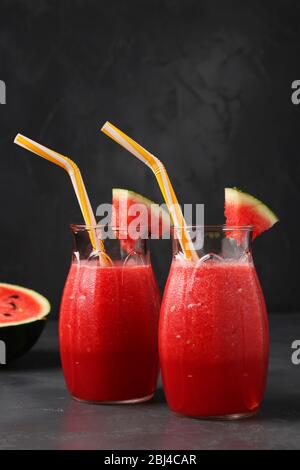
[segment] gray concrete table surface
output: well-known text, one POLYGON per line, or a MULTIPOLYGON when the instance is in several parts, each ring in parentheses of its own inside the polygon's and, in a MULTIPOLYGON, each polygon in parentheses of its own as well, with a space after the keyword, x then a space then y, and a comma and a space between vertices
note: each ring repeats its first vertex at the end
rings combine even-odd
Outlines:
POLYGON ((293 365, 291 361, 291 343, 296 339, 300 339, 300 313, 270 315, 271 355, 268 384, 265 399, 260 413, 253 418, 237 421, 211 421, 192 419, 175 415, 168 409, 162 390, 159 388, 152 402, 137 405, 105 406, 80 403, 71 399, 66 390, 60 365, 57 336, 57 323, 49 322, 40 340, 33 350, 10 366, 0 366, 0 449, 105 449, 122 450, 145 449, 149 450, 244 449, 300 449, 300 366, 293 365))

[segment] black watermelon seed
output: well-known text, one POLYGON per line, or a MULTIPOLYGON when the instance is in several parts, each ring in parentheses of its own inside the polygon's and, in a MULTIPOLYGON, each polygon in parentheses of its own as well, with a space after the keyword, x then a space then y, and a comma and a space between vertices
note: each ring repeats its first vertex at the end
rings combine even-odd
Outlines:
POLYGON ((15 309, 17 308, 17 305, 13 302, 9 302, 9 306, 10 304, 12 308, 15 309))

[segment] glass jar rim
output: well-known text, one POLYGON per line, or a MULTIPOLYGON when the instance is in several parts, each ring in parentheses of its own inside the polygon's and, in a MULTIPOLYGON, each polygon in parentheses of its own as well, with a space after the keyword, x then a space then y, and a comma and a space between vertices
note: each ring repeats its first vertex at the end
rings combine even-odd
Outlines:
MULTIPOLYGON (((231 225, 221 224, 219 225, 195 225, 177 226, 171 225, 170 228, 172 230, 189 230, 187 231, 201 229, 205 231, 252 231, 255 227, 252 225, 231 225)), ((116 231, 124 230, 128 230, 128 226, 119 226, 108 224, 84 225, 86 224, 69 224, 72 231, 102 230, 109 228, 116 231)), ((149 229, 149 225, 142 225, 138 227, 141 229, 146 228, 144 229, 149 229)))
POLYGON ((175 226, 171 226, 172 231, 173 230, 179 230, 177 229, 186 230, 194 230, 201 229, 205 231, 250 231, 254 229, 254 225, 232 225, 220 224, 218 225, 197 225, 175 226))
MULTIPOLYGON (((84 225, 86 224, 69 224, 70 229, 73 231, 77 232, 81 231, 100 230, 100 231, 108 228, 108 229, 116 231, 127 230, 128 230, 128 226, 117 226, 109 224, 86 225, 84 225)), ((139 226, 139 228, 142 229, 144 228, 148 230, 150 226, 144 225, 139 226)))

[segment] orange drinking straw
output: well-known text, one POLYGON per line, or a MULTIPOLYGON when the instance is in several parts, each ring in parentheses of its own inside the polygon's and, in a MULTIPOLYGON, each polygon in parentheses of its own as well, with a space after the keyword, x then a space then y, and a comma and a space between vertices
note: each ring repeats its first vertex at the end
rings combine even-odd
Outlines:
MULTIPOLYGON (((94 227, 97 225, 87 193, 80 171, 76 163, 69 158, 58 153, 24 136, 20 134, 17 134, 14 143, 61 167, 67 171, 71 179, 86 225, 89 227, 94 227)), ((93 248, 103 255, 104 255, 108 262, 109 258, 105 253, 103 241, 97 237, 95 229, 92 229, 89 234, 93 248)))
POLYGON ((153 172, 156 178, 170 213, 170 215, 177 232, 180 232, 179 239, 183 252, 188 260, 198 261, 198 257, 186 227, 186 223, 172 185, 166 170, 162 162, 157 158, 115 126, 108 122, 106 122, 102 128, 101 131, 122 146, 149 167, 153 172))

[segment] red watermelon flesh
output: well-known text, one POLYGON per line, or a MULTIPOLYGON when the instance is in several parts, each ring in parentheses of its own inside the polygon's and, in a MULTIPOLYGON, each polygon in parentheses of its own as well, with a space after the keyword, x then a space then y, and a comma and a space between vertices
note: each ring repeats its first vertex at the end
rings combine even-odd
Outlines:
POLYGON ((253 240, 263 232, 271 228, 279 219, 265 204, 253 196, 247 193, 245 193, 236 188, 225 188, 225 209, 226 225, 234 227, 239 226, 253 226, 252 239, 253 240))
POLYGON ((50 312, 50 304, 45 298, 36 292, 22 287, 3 283, 0 283, 0 327, 18 325, 28 323, 45 317, 50 312))
POLYGON ((23 355, 32 348, 39 338, 45 326, 47 316, 50 311, 50 305, 47 299, 35 291, 18 286, 4 283, 0 283, 0 337, 1 351, 0 364, 7 364, 23 355))
POLYGON ((128 231, 129 226, 135 219, 137 230, 141 234, 137 238, 143 237, 147 238, 151 236, 157 239, 161 237, 164 231, 170 227, 170 218, 168 212, 149 199, 137 193, 125 189, 113 188, 113 203, 112 226, 118 228, 116 235, 121 241, 122 248, 128 253, 136 251, 138 242, 130 237, 128 231), (134 210, 134 204, 137 211, 134 210))

